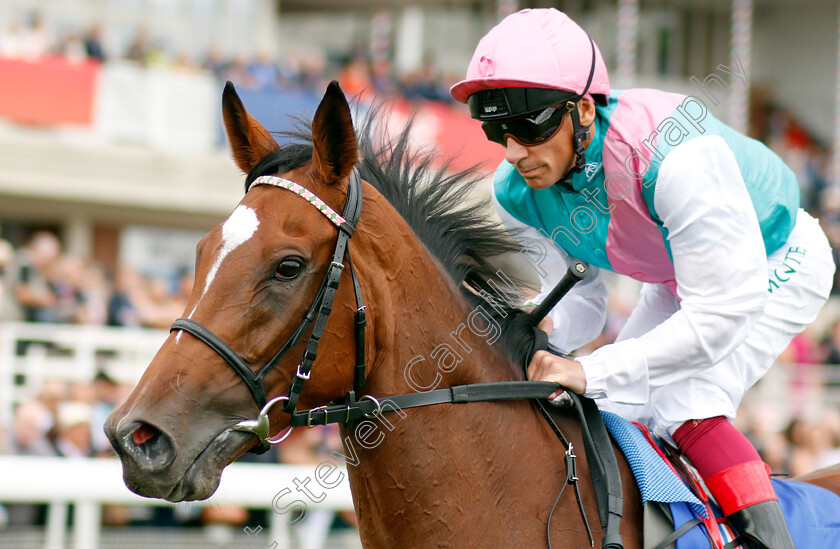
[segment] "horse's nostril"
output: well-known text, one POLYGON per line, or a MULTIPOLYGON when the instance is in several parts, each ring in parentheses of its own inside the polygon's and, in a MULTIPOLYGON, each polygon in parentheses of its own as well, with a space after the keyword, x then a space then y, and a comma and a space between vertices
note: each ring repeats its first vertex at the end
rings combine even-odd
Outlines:
POLYGON ((119 438, 119 443, 125 454, 129 456, 142 468, 152 470, 158 470, 169 465, 174 458, 175 454, 173 444, 168 436, 152 425, 142 422, 138 422, 124 430, 119 438))
POLYGON ((160 432, 157 429, 149 425, 145 424, 141 424, 132 434, 133 441, 136 445, 141 446, 160 432))

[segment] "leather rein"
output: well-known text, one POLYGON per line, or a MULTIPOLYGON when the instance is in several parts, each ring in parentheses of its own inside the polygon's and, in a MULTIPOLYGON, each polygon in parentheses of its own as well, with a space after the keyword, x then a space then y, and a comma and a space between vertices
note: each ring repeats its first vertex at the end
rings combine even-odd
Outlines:
MULTIPOLYGON (((362 207, 362 184, 358 169, 354 168, 350 176, 347 197, 343 213, 339 215, 315 195, 297 183, 276 176, 260 176, 250 186, 271 185, 293 192, 311 203, 338 228, 338 236, 330 265, 312 304, 295 330, 273 357, 255 373, 230 346, 203 325, 189 318, 179 318, 171 325, 170 332, 185 331, 205 343, 224 359, 242 379, 250 391, 260 410, 257 419, 240 421, 230 429, 254 434, 261 443, 250 451, 263 454, 270 448, 269 444, 278 444, 287 438, 295 427, 323 425, 334 423, 350 423, 361 418, 376 418, 389 408, 395 410, 446 403, 462 403, 522 399, 534 399, 538 407, 565 448, 566 481, 552 508, 552 514, 566 486, 573 485, 579 509, 592 546, 593 539, 580 496, 574 450, 539 399, 546 398, 560 387, 552 382, 518 381, 469 384, 416 393, 391 396, 380 400, 370 395, 365 395, 356 400, 355 395, 366 383, 365 342, 366 311, 357 275, 350 259, 348 245, 360 218, 362 207), (328 319, 344 268, 345 254, 350 270, 356 299, 355 326, 356 359, 354 374, 354 390, 348 392, 342 401, 301 411, 295 409, 317 354, 317 348, 328 319), (287 394, 267 401, 264 379, 286 353, 298 344, 304 333, 314 323, 313 328, 287 394), (282 410, 291 415, 289 429, 279 437, 270 438, 269 410, 277 403, 285 401, 282 410)), ((555 299, 559 300, 583 275, 585 268, 576 275, 564 277, 565 287, 555 299)), ((550 514, 547 528, 550 548, 550 514)))

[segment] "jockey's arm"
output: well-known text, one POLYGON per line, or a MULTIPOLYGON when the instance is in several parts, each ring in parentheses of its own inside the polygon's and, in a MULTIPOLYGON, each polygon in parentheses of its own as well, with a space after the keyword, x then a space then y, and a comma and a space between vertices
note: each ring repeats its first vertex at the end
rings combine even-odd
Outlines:
MULTIPOLYGON (((549 341, 558 350, 568 353, 590 342, 600 335, 606 320, 606 306, 608 295, 598 268, 590 265, 587 277, 575 286, 570 291, 549 314, 552 326, 549 341)), ((540 293, 527 301, 523 306, 532 306, 540 303, 561 279, 575 259, 562 251, 550 240, 531 227, 519 221, 502 208, 493 195, 493 207, 511 236, 523 249, 522 255, 528 265, 534 268, 540 283, 540 293)))
POLYGON ((578 358, 586 377, 586 397, 606 397, 615 402, 643 404, 648 399, 648 380, 651 375, 668 376, 674 381, 689 377, 710 367, 726 357, 745 339, 762 313, 767 296, 767 257, 758 221, 733 153, 720 137, 701 137, 677 146, 662 162, 654 194, 655 209, 667 231, 680 301, 679 310, 645 334, 602 347, 588 356, 578 358))

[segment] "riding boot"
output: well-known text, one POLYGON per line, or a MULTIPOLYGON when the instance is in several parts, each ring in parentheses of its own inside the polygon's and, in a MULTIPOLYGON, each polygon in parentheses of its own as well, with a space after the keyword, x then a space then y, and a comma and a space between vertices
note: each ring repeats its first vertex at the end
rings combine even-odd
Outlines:
POLYGON ((769 468, 762 461, 750 461, 730 467, 711 476, 705 480, 707 486, 731 524, 757 549, 795 549, 794 545, 769 477, 769 468))
POLYGON ((794 545, 788 530, 778 500, 769 500, 743 508, 727 517, 733 526, 759 549, 794 549, 794 545))

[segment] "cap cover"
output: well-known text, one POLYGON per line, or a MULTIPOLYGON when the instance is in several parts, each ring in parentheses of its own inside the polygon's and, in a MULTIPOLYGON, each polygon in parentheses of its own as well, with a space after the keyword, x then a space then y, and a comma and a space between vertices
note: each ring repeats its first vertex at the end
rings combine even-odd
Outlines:
POLYGON ((605 105, 610 89, 608 72, 600 52, 584 30, 563 12, 551 9, 525 9, 508 16, 492 29, 480 40, 468 67, 465 80, 454 85, 450 90, 452 97, 460 102, 465 102, 470 95, 481 90, 500 88, 546 88, 568 91, 580 95, 586 90, 585 97, 605 105), (587 91, 586 88, 591 73, 591 82, 587 91))

